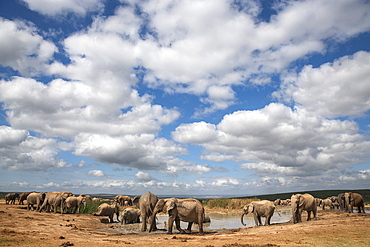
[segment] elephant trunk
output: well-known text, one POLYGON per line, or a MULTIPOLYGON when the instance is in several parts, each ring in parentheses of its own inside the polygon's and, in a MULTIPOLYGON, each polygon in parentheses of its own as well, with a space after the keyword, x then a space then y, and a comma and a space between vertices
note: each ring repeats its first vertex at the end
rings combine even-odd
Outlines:
POLYGON ((246 215, 248 214, 245 212, 243 212, 241 216, 241 222, 245 227, 246 225, 243 220, 245 214, 246 215))

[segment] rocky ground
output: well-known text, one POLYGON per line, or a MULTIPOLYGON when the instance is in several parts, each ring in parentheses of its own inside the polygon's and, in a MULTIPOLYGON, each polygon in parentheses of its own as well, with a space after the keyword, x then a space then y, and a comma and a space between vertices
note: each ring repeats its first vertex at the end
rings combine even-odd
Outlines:
POLYGON ((202 234, 195 232, 191 234, 176 234, 168 235, 161 231, 153 233, 143 233, 139 232, 124 234, 113 231, 121 225, 100 222, 101 217, 89 215, 42 213, 27 210, 21 205, 9 205, 0 200, 0 246, 86 246, 90 247, 95 246, 199 246, 213 247, 212 246, 232 247, 257 246, 370 246, 370 214, 347 213, 335 211, 319 211, 317 219, 312 221, 297 224, 285 223, 268 226, 241 228, 228 230, 222 229, 202 234))

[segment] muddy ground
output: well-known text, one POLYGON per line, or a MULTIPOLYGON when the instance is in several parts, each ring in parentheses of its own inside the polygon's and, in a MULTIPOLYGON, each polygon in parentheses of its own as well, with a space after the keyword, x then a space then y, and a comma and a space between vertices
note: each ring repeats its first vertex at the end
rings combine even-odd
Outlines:
MULTIPOLYGON (((213 246, 232 247, 255 246, 363 246, 370 246, 370 214, 348 213, 327 210, 318 212, 317 220, 296 224, 288 223, 275 224, 270 226, 266 226, 231 229, 223 229, 208 231, 203 234, 196 232, 189 234, 176 234, 168 235, 163 231, 152 233, 144 233, 138 232, 126 234, 118 233, 115 228, 122 227, 118 224, 101 223, 101 217, 89 215, 42 213, 26 210, 20 205, 10 205, 0 200, 0 246, 86 246, 90 247, 95 246, 201 246, 211 247, 213 246)), ((306 213, 302 216, 306 219, 306 213)))

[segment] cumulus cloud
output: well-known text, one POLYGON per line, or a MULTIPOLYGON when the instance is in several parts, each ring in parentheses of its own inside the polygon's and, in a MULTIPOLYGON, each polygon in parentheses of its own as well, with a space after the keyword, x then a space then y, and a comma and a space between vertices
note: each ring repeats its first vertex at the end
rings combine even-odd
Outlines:
POLYGON ((17 130, 7 126, 0 126, 0 166, 2 169, 14 171, 49 171, 53 169, 69 166, 66 161, 62 159, 58 159, 58 155, 57 140, 50 138, 39 138, 30 136, 28 132, 23 130, 17 130))
POLYGON ((280 91, 274 93, 275 96, 285 101, 290 102, 292 101, 300 105, 309 111, 317 114, 331 118, 346 116, 358 116, 363 114, 370 110, 370 101, 369 97, 370 93, 370 52, 361 51, 351 56, 345 56, 331 63, 322 64, 319 68, 314 68, 310 65, 306 66, 297 74, 290 74, 284 78, 284 83, 280 91))
POLYGON ((57 49, 53 43, 45 40, 38 34, 36 29, 32 24, 17 20, 18 21, 12 21, 0 18, 0 36, 2 37, 0 41, 0 64, 5 67, 10 67, 15 70, 19 71, 22 75, 29 76, 39 75, 40 71, 46 71, 45 64, 48 63, 57 49))
POLYGON ((42 14, 52 16, 61 14, 65 14, 71 12, 76 14, 83 15, 90 11, 96 11, 103 8, 102 0, 58 0, 54 1, 42 0, 21 0, 26 3, 29 8, 34 11, 40 12, 42 14))
POLYGON ((104 172, 100 170, 92 170, 88 172, 87 171, 87 175, 97 176, 98 177, 102 177, 106 176, 104 172))
POLYGON ((259 21, 255 14, 260 11, 259 6, 255 5, 250 12, 239 11, 227 1, 188 1, 168 2, 158 1, 142 2, 141 7, 149 16, 150 22, 147 28, 155 33, 155 38, 148 36, 146 42, 140 42, 137 47, 144 65, 149 70, 146 78, 149 84, 154 87, 165 87, 167 91, 183 92, 204 96, 203 103, 212 105, 203 112, 211 112, 217 109, 224 109, 234 103, 232 85, 237 85, 248 81, 254 83, 269 82, 270 80, 249 80, 257 75, 281 72, 292 62, 311 53, 324 53, 326 46, 324 40, 330 39, 339 42, 370 28, 369 9, 363 1, 358 1, 354 4, 343 1, 326 1, 324 5, 319 1, 297 1, 289 2, 282 8, 277 7, 277 14, 271 17, 270 21, 259 21))
POLYGON ((140 181, 150 181, 155 180, 150 174, 150 173, 140 171, 135 174, 136 178, 140 181))
POLYGON ((198 133, 198 127, 206 124, 195 123, 179 126, 173 134, 177 141, 194 142, 204 147, 205 151, 201 158, 219 162, 227 160, 250 162, 240 165, 241 168, 255 171, 261 175, 272 172, 288 176, 307 176, 325 173, 337 173, 344 169, 367 160, 367 150, 370 144, 362 135, 358 134, 358 127, 356 123, 351 121, 330 120, 311 114, 303 109, 297 108, 293 110, 281 104, 273 103, 262 109, 251 111, 238 111, 225 116, 219 124, 209 128, 215 130, 213 136, 217 138, 201 142, 198 136, 193 137, 187 133, 198 133))

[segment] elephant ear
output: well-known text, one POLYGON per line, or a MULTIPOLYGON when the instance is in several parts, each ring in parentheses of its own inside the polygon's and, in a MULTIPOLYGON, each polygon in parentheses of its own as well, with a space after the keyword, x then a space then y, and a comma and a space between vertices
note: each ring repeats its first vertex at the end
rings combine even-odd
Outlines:
POLYGON ((166 211, 168 212, 176 207, 176 200, 174 199, 170 199, 166 201, 166 211))
POLYGON ((248 206, 248 213, 253 213, 255 209, 253 202, 252 204, 251 202, 248 206))

